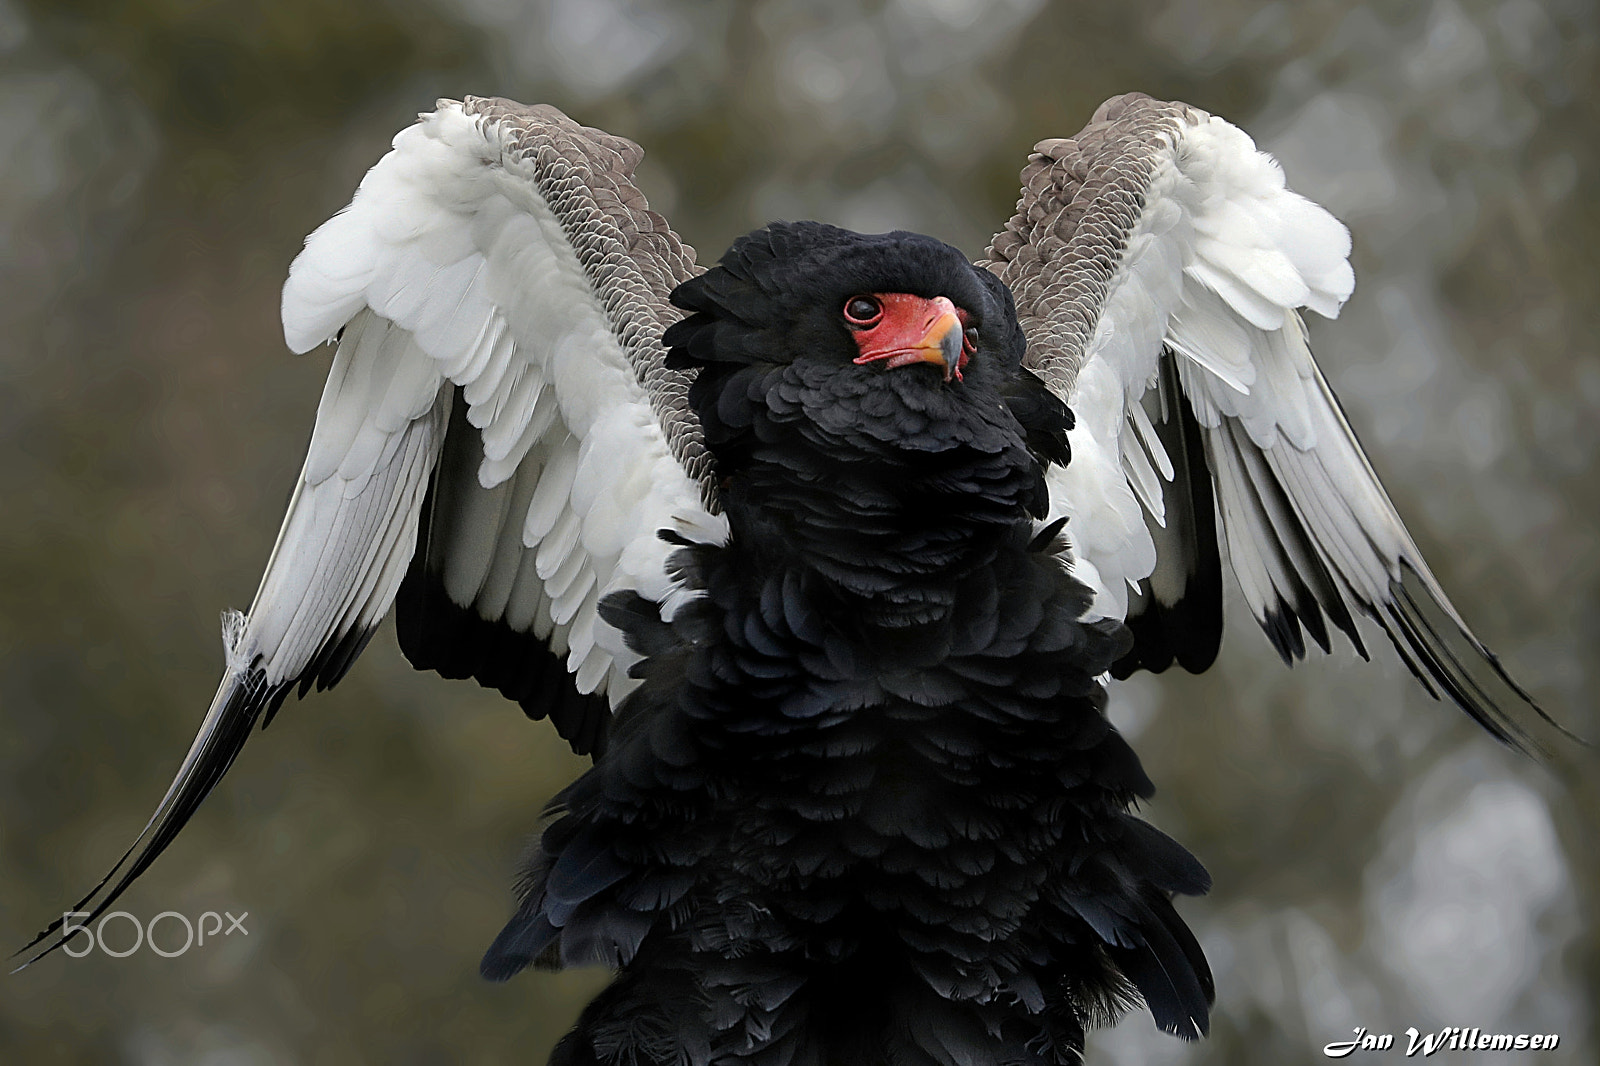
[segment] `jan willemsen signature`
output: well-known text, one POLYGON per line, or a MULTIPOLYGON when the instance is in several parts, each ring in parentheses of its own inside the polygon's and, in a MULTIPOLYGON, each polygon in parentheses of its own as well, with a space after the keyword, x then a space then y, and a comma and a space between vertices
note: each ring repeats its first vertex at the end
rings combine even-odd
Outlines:
MULTIPOLYGON (((1430 1056, 1438 1051, 1495 1050, 1513 1051, 1536 1050, 1555 1050, 1560 1044, 1560 1034, 1528 1034, 1488 1033, 1477 1027, 1446 1027, 1434 1032, 1423 1033, 1414 1027, 1407 1027, 1404 1056, 1430 1056)), ((1343 1058, 1359 1051, 1388 1051, 1396 1049, 1396 1039, 1392 1033, 1374 1033, 1363 1027, 1355 1027, 1353 1039, 1328 1043, 1322 1050, 1328 1058, 1343 1058)))

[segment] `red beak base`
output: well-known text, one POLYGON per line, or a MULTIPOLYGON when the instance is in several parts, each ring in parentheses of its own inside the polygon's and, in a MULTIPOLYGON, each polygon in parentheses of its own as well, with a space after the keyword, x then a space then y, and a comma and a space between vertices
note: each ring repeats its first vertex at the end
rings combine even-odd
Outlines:
POLYGON ((961 371, 967 363, 967 353, 964 349, 964 314, 946 297, 925 298, 903 293, 875 293, 871 296, 882 305, 883 314, 869 326, 852 326, 854 339, 861 353, 854 361, 858 365, 881 361, 890 369, 921 363, 929 363, 941 367, 945 381, 962 381, 961 371))

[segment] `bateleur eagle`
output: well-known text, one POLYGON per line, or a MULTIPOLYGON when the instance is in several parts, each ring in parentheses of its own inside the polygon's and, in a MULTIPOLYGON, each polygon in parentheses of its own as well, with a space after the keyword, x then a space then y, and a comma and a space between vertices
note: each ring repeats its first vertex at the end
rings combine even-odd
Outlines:
MULTIPOLYGON (((1448 696, 1502 741, 1529 748, 1556 728, 1464 625, 1393 510, 1308 349, 1302 307, 1332 318, 1353 289, 1347 230, 1323 209, 1288 190, 1278 166, 1234 126, 1192 107, 1135 94, 1109 100, 1076 138, 1041 141, 1028 161, 1017 211, 978 263, 928 236, 854 233, 817 223, 774 223, 741 239, 707 271, 633 185, 639 147, 543 108, 490 99, 446 100, 406 131, 292 264, 281 310, 290 348, 337 345, 305 464, 253 606, 226 619, 227 673, 174 782, 133 848, 74 910, 102 914, 166 846, 289 692, 336 684, 394 605, 402 650, 416 666, 494 686, 595 761, 556 798, 513 916, 484 958, 485 975, 596 962, 619 970, 554 1054, 556 1064, 1077 1063, 1087 1029, 1142 1001, 1162 1029, 1189 1039, 1205 1034, 1214 990, 1204 957, 1171 901, 1210 885, 1198 860, 1128 810, 1154 789, 1104 712, 1107 675, 1211 664, 1220 640, 1222 559, 1229 561, 1252 613, 1287 662, 1341 629, 1364 656, 1356 615, 1374 620, 1427 689, 1448 696)), ((29 947, 62 943, 57 922, 29 947)))

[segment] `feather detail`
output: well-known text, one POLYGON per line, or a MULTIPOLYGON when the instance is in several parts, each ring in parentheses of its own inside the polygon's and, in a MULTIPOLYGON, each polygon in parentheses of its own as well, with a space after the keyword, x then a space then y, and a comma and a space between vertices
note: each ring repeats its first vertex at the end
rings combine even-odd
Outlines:
POLYGON ((227 673, 191 752, 161 807, 122 865, 129 871, 94 906, 105 907, 157 856, 232 761, 255 721, 268 721, 290 688, 327 687, 343 676, 398 597, 401 644, 415 664, 498 687, 539 717, 547 713, 579 751, 602 744, 606 713, 638 683, 627 674, 636 658, 595 609, 601 591, 636 589, 679 605, 658 530, 686 525, 725 537, 698 424, 686 403, 687 379, 664 366, 661 332, 680 314, 665 299, 672 286, 696 274, 692 253, 648 207, 631 180, 638 147, 575 123, 554 109, 470 98, 446 102, 395 137, 393 149, 365 175, 350 204, 312 234, 290 270, 281 301, 285 340, 298 353, 334 338, 337 345, 303 470, 253 605, 228 626, 227 673))
POLYGON ((1349 232, 1325 210, 1288 189, 1280 167, 1235 126, 1195 108, 1132 94, 1107 101, 1077 138, 1040 141, 1023 172, 1018 212, 992 242, 983 264, 1012 286, 1028 337, 1027 363, 1077 412, 1072 465, 1050 477, 1051 516, 1065 515, 1076 572, 1095 590, 1095 611, 1130 622, 1146 648, 1119 662, 1118 672, 1173 662, 1178 612, 1192 594, 1202 604, 1184 623, 1207 629, 1177 660, 1192 669, 1209 665, 1218 637, 1214 520, 1251 611, 1286 662, 1305 655, 1305 634, 1326 650, 1330 622, 1366 655, 1354 618, 1362 614, 1380 625, 1430 692, 1444 693, 1501 740, 1531 751, 1561 729, 1511 680, 1450 604, 1378 481, 1311 354, 1300 309, 1333 317, 1353 290, 1349 232), (1191 444, 1182 464, 1170 461, 1167 439, 1191 444), (1416 624, 1414 609, 1436 617, 1431 627, 1416 624), (1176 529, 1168 519, 1175 506, 1183 513, 1176 529), (1140 625, 1154 611, 1168 621, 1140 625))

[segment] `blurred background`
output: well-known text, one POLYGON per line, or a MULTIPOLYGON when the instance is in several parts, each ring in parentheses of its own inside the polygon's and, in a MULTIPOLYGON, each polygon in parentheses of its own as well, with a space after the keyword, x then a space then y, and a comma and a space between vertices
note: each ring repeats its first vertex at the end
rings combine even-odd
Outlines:
MULTIPOLYGON (((0 0, 0 944, 16 948, 97 880, 138 832, 188 745, 221 669, 218 609, 247 606, 298 468, 329 355, 289 356, 277 325, 279 285, 305 234, 341 205, 396 131, 439 96, 490 94, 543 102, 646 146, 641 183, 707 261, 738 234, 777 216, 930 232, 976 253, 1013 208, 1017 172, 1034 140, 1076 132, 1104 97, 1133 89, 1193 103, 1241 124, 1282 160, 1293 187, 1332 208, 1354 231, 1357 290, 1338 323, 1312 322, 1313 344, 1398 506, 1461 611, 1551 711, 1594 737, 1600 622, 1600 256, 1600 12, 1591 0, 1452 0, 1045 3, 1041 0, 396 0, 0 0)), ((1139 677, 1117 688, 1113 708, 1161 790, 1146 812, 1205 860, 1217 887, 1182 907, 1217 971, 1218 1003, 1211 1040, 1191 1047, 1157 1033, 1141 1011, 1091 1044, 1090 1063, 1300 1063, 1359 1026, 1379 1033, 1453 1026, 1562 1035, 1558 1052, 1480 1061, 1598 1062, 1600 793, 1593 755, 1564 750, 1545 768, 1499 749, 1459 713, 1427 698, 1381 646, 1365 665, 1346 648, 1288 671, 1237 612, 1218 666, 1205 677, 1139 677)), ((151 1064, 541 1062, 605 973, 528 974, 502 986, 479 980, 476 960, 511 910, 513 872, 546 800, 583 765, 496 695, 412 672, 384 633, 338 691, 285 707, 162 860, 118 906, 138 916, 248 911, 247 930, 174 956, 53 958, 0 982, 0 1061, 151 1064)))

